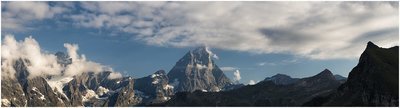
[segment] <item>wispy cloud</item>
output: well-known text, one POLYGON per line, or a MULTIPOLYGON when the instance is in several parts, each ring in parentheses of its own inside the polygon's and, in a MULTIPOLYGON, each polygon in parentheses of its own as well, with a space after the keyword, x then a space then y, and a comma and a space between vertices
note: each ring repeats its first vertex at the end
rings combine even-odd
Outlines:
POLYGON ((294 58, 295 59, 285 59, 280 61, 272 62, 265 61, 263 62, 257 63, 258 66, 271 66, 282 65, 293 64, 298 63, 298 59, 294 58))
MULTIPOLYGON (((134 40, 144 41, 147 45, 181 47, 189 47, 201 45, 205 45, 215 48, 261 54, 272 53, 287 53, 311 59, 346 59, 358 57, 364 48, 367 41, 374 41, 377 45, 388 47, 394 45, 398 45, 399 26, 398 13, 398 6, 397 2, 78 2, 76 3, 79 8, 75 8, 62 5, 56 6, 48 5, 48 2, 28 2, 31 3, 38 3, 38 9, 32 7, 35 5, 15 5, 15 1, 4 4, 2 23, 6 25, 1 28, 14 27, 9 29, 21 28, 23 24, 33 20, 40 20, 53 18, 52 16, 60 14, 64 12, 67 18, 75 25, 80 27, 105 29, 114 32, 130 33, 134 40), (75 10, 71 13, 66 13, 66 10, 75 10), (13 17, 17 17, 14 21, 13 17), (30 17, 23 16, 30 15, 30 17)), ((66 4, 71 2, 62 2, 58 4, 66 4)))
POLYGON ((1 26, 2 30, 13 31, 24 31, 28 29, 28 30, 34 28, 27 25, 31 24, 36 21, 40 21, 46 19, 54 18, 55 16, 67 11, 67 10, 68 9, 61 5, 55 4, 51 6, 48 2, 25 2, 20 1, 16 2, 2 2, 2 22, 1 26))
POLYGON ((225 72, 234 71, 240 68, 234 67, 220 67, 221 70, 225 72))
POLYGON ((261 62, 256 65, 261 66, 265 66, 266 65, 273 66, 278 65, 276 63, 266 62, 261 62))

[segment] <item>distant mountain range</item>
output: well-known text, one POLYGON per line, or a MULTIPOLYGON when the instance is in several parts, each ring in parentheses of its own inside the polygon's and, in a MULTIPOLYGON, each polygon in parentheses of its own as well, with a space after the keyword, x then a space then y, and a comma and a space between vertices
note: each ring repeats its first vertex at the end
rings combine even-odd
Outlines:
MULTIPOLYGON (((32 61, 24 59, 19 59, 13 62, 13 67, 15 71, 15 78, 2 77, 1 86, 1 107, 14 106, 18 107, 23 106, 128 106, 398 106, 398 80, 399 82, 398 73, 398 46, 390 48, 381 48, 370 42, 369 42, 365 51, 361 56, 358 65, 351 70, 348 78, 338 75, 333 75, 331 71, 327 69, 323 70, 318 74, 310 77, 302 78, 293 78, 288 75, 280 74, 265 78, 266 79, 254 85, 234 84, 215 63, 211 58, 215 55, 206 47, 200 47, 186 53, 181 59, 177 61, 174 67, 167 73, 163 70, 159 70, 148 76, 141 78, 126 77, 110 79, 112 72, 106 71, 98 73, 90 72, 83 73, 72 77, 61 77, 48 75, 44 76, 31 77, 27 68, 32 61)), ((69 55, 59 52, 55 54, 57 58, 57 63, 64 67, 70 65, 72 61, 69 55)))
POLYGON ((305 78, 297 79, 293 79, 285 75, 276 75, 270 79, 268 78, 265 80, 254 85, 250 85, 246 86, 236 89, 228 91, 214 92, 205 92, 201 91, 189 92, 182 92, 178 93, 170 100, 163 105, 170 106, 299 106, 303 103, 311 100, 314 96, 319 95, 325 95, 331 91, 335 90, 341 83, 335 79, 332 73, 328 70, 325 70, 314 76, 305 78), (280 78, 285 78, 285 80, 281 80, 280 78))

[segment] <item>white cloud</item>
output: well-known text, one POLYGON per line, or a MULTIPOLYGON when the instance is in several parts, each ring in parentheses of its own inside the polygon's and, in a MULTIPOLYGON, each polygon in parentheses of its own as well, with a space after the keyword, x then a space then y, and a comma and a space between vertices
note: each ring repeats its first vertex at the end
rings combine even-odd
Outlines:
MULTIPOLYGON (((104 29, 112 31, 112 33, 119 32, 132 34, 133 39, 146 42, 145 43, 150 45, 171 47, 190 47, 204 45, 220 49, 255 53, 259 54, 274 53, 279 53, 292 54, 298 57, 303 57, 311 59, 349 59, 356 58, 360 55, 368 41, 372 41, 381 46, 388 47, 394 45, 398 45, 399 26, 398 13, 398 6, 397 2, 273 2, 268 2, 78 2, 79 6, 84 9, 68 15, 75 25, 90 28, 104 29)), ((47 18, 47 15, 43 15, 39 12, 33 11, 35 17, 40 18, 47 18)), ((20 21, 8 18, 5 23, 20 21)), ((17 27, 21 25, 13 23, 6 27, 17 27)), ((5 13, 10 13, 18 15, 17 13, 5 11, 5 13)))
POLYGON ((298 59, 294 58, 296 59, 285 59, 281 61, 273 62, 262 62, 256 64, 259 66, 263 66, 268 65, 269 66, 284 65, 298 63, 298 59))
POLYGON ((214 58, 218 60, 220 58, 215 54, 213 54, 213 58, 214 58))
POLYGON ((267 65, 272 66, 278 65, 276 63, 268 62, 261 62, 256 65, 261 66, 267 65))
POLYGON ((59 5, 55 6, 51 6, 46 2, 41 2, 23 1, 20 1, 16 2, 2 2, 2 24, 1 28, 4 30, 13 31, 23 31, 26 29, 31 29, 34 27, 27 27, 27 25, 32 23, 32 21, 39 21, 45 19, 53 18, 56 15, 62 13, 66 11, 66 8, 63 7, 59 5))
POLYGON ((78 45, 72 44, 64 44, 65 48, 67 48, 68 55, 72 58, 72 63, 64 67, 57 63, 57 57, 53 54, 47 53, 41 49, 39 43, 34 39, 30 36, 21 41, 17 41, 12 35, 6 35, 2 41, 1 50, 1 54, 2 64, 1 68, 2 72, 2 77, 7 77, 14 78, 15 70, 13 66, 15 65, 16 61, 20 59, 25 60, 26 65, 29 72, 28 78, 32 78, 38 76, 55 76, 59 77, 61 76, 66 77, 70 77, 76 75, 87 72, 93 72, 97 73, 100 72, 109 71, 113 72, 110 76, 112 78, 122 77, 122 75, 114 72, 111 67, 104 66, 98 63, 86 60, 86 58, 83 54, 79 56, 77 52, 78 48, 78 45), (64 70, 64 74, 60 73, 64 70))
POLYGON ((240 68, 234 67, 220 67, 221 70, 225 72, 230 71, 234 71, 240 68))
POLYGON ((371 40, 383 46, 398 44, 397 40, 398 32, 398 9, 390 4, 382 2, 368 2, 364 3, 356 2, 201 2, 153 2, 149 3, 137 2, 115 2, 116 7, 125 7, 132 6, 129 8, 108 8, 114 5, 107 2, 95 2, 92 7, 90 2, 82 6, 87 7, 91 7, 89 10, 100 10, 95 13, 100 15, 93 15, 93 20, 86 20, 88 25, 92 25, 96 28, 116 28, 126 32, 135 34, 135 39, 144 41, 148 44, 152 45, 163 46, 188 47, 200 45, 206 45, 215 48, 230 50, 258 53, 289 53, 303 57, 315 59, 353 58, 358 57, 367 41, 371 40), (116 13, 129 12, 130 21, 124 21, 114 24, 119 19, 112 19, 113 17, 122 16, 116 13), (373 38, 365 38, 371 30, 378 32, 373 38))
POLYGON ((248 85, 252 85, 256 84, 256 81, 252 80, 250 80, 248 84, 248 85))
POLYGON ((13 67, 17 60, 21 59, 24 60, 29 60, 29 62, 25 62, 26 65, 27 63, 27 70, 30 72, 29 77, 31 78, 35 76, 48 75, 57 75, 61 73, 61 66, 57 63, 56 56, 51 54, 42 53, 41 49, 37 41, 30 37, 25 38, 23 41, 16 41, 13 36, 7 34, 2 42, 1 48, 2 48, 1 54, 2 64, 1 68, 2 72, 2 77, 5 76, 9 77, 14 78, 14 74, 15 72, 14 67, 13 67))
POLYGON ((108 79, 113 79, 122 78, 122 74, 118 72, 114 72, 110 73, 110 75, 108 77, 108 79))
POLYGON ((240 72, 241 71, 237 70, 233 73, 234 75, 234 81, 239 81, 241 78, 240 72))

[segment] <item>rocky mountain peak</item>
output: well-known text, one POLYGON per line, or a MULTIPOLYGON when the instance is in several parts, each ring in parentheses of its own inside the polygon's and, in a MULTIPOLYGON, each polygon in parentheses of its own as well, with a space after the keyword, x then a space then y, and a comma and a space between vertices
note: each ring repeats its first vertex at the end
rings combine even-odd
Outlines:
POLYGON ((214 54, 210 51, 208 47, 202 46, 188 52, 184 57, 182 57, 170 71, 168 75, 170 82, 179 82, 177 86, 175 91, 186 91, 205 90, 218 91, 223 87, 231 82, 224 74, 221 69, 219 69, 212 59, 212 57, 214 54))
POLYGON ((390 48, 381 48, 377 46, 371 42, 368 42, 367 47, 361 55, 358 63, 351 71, 348 76, 347 81, 338 88, 336 92, 331 95, 325 102, 321 102, 315 105, 339 106, 337 105, 344 106, 399 106, 399 82, 399 63, 398 59, 399 51, 397 46, 390 48))
POLYGON ((379 48, 377 45, 370 41, 367 43, 367 48, 379 48))
POLYGON ((330 70, 326 69, 323 70, 323 71, 313 77, 324 78, 334 78, 334 76, 330 70))
POLYGON ((146 104, 154 104, 163 102, 168 101, 173 94, 173 89, 174 87, 168 84, 169 81, 167 76, 164 70, 159 70, 150 75, 142 78, 135 79, 135 82, 134 87, 136 90, 141 92, 144 96, 143 95, 143 100, 142 102, 146 104))
POLYGON ((162 75, 166 75, 165 71, 163 70, 159 70, 154 73, 155 74, 162 75))

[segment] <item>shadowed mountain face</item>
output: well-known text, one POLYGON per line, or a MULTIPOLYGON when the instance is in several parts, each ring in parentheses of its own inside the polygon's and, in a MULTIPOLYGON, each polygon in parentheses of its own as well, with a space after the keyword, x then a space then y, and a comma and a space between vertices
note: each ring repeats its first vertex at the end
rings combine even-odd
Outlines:
POLYGON ((315 99, 309 102, 306 106, 367 106, 399 106, 399 99, 398 95, 399 85, 398 80, 399 82, 399 61, 398 63, 399 55, 399 50, 398 46, 386 49, 387 48, 381 48, 377 46, 371 42, 369 42, 366 49, 362 54, 356 67, 352 69, 346 82, 337 89, 337 91, 328 96, 322 96, 315 99))
POLYGON ((334 75, 336 80, 346 80, 347 78, 340 75, 336 75, 338 74, 334 75))
POLYGON ((250 85, 246 86, 236 89, 228 91, 216 92, 208 92, 196 91, 191 93, 189 92, 184 92, 178 93, 169 101, 164 104, 167 106, 299 106, 315 97, 319 95, 326 95, 337 88, 341 83, 335 79, 332 73, 328 70, 325 70, 317 75, 311 77, 299 79, 295 82, 287 85, 277 84, 272 81, 263 81, 255 85, 250 85))
POLYGON ((291 78, 290 76, 283 74, 278 74, 274 75, 275 76, 265 78, 264 81, 271 81, 278 85, 286 85, 294 83, 299 80, 297 79, 299 78, 291 78))
POLYGON ((189 91, 191 92, 196 90, 219 91, 227 85, 231 83, 230 79, 226 77, 220 68, 216 65, 212 59, 213 53, 206 47, 200 47, 192 51, 190 51, 183 57, 182 57, 170 71, 168 75, 170 83, 175 83, 174 87, 176 92, 183 91, 189 91))

